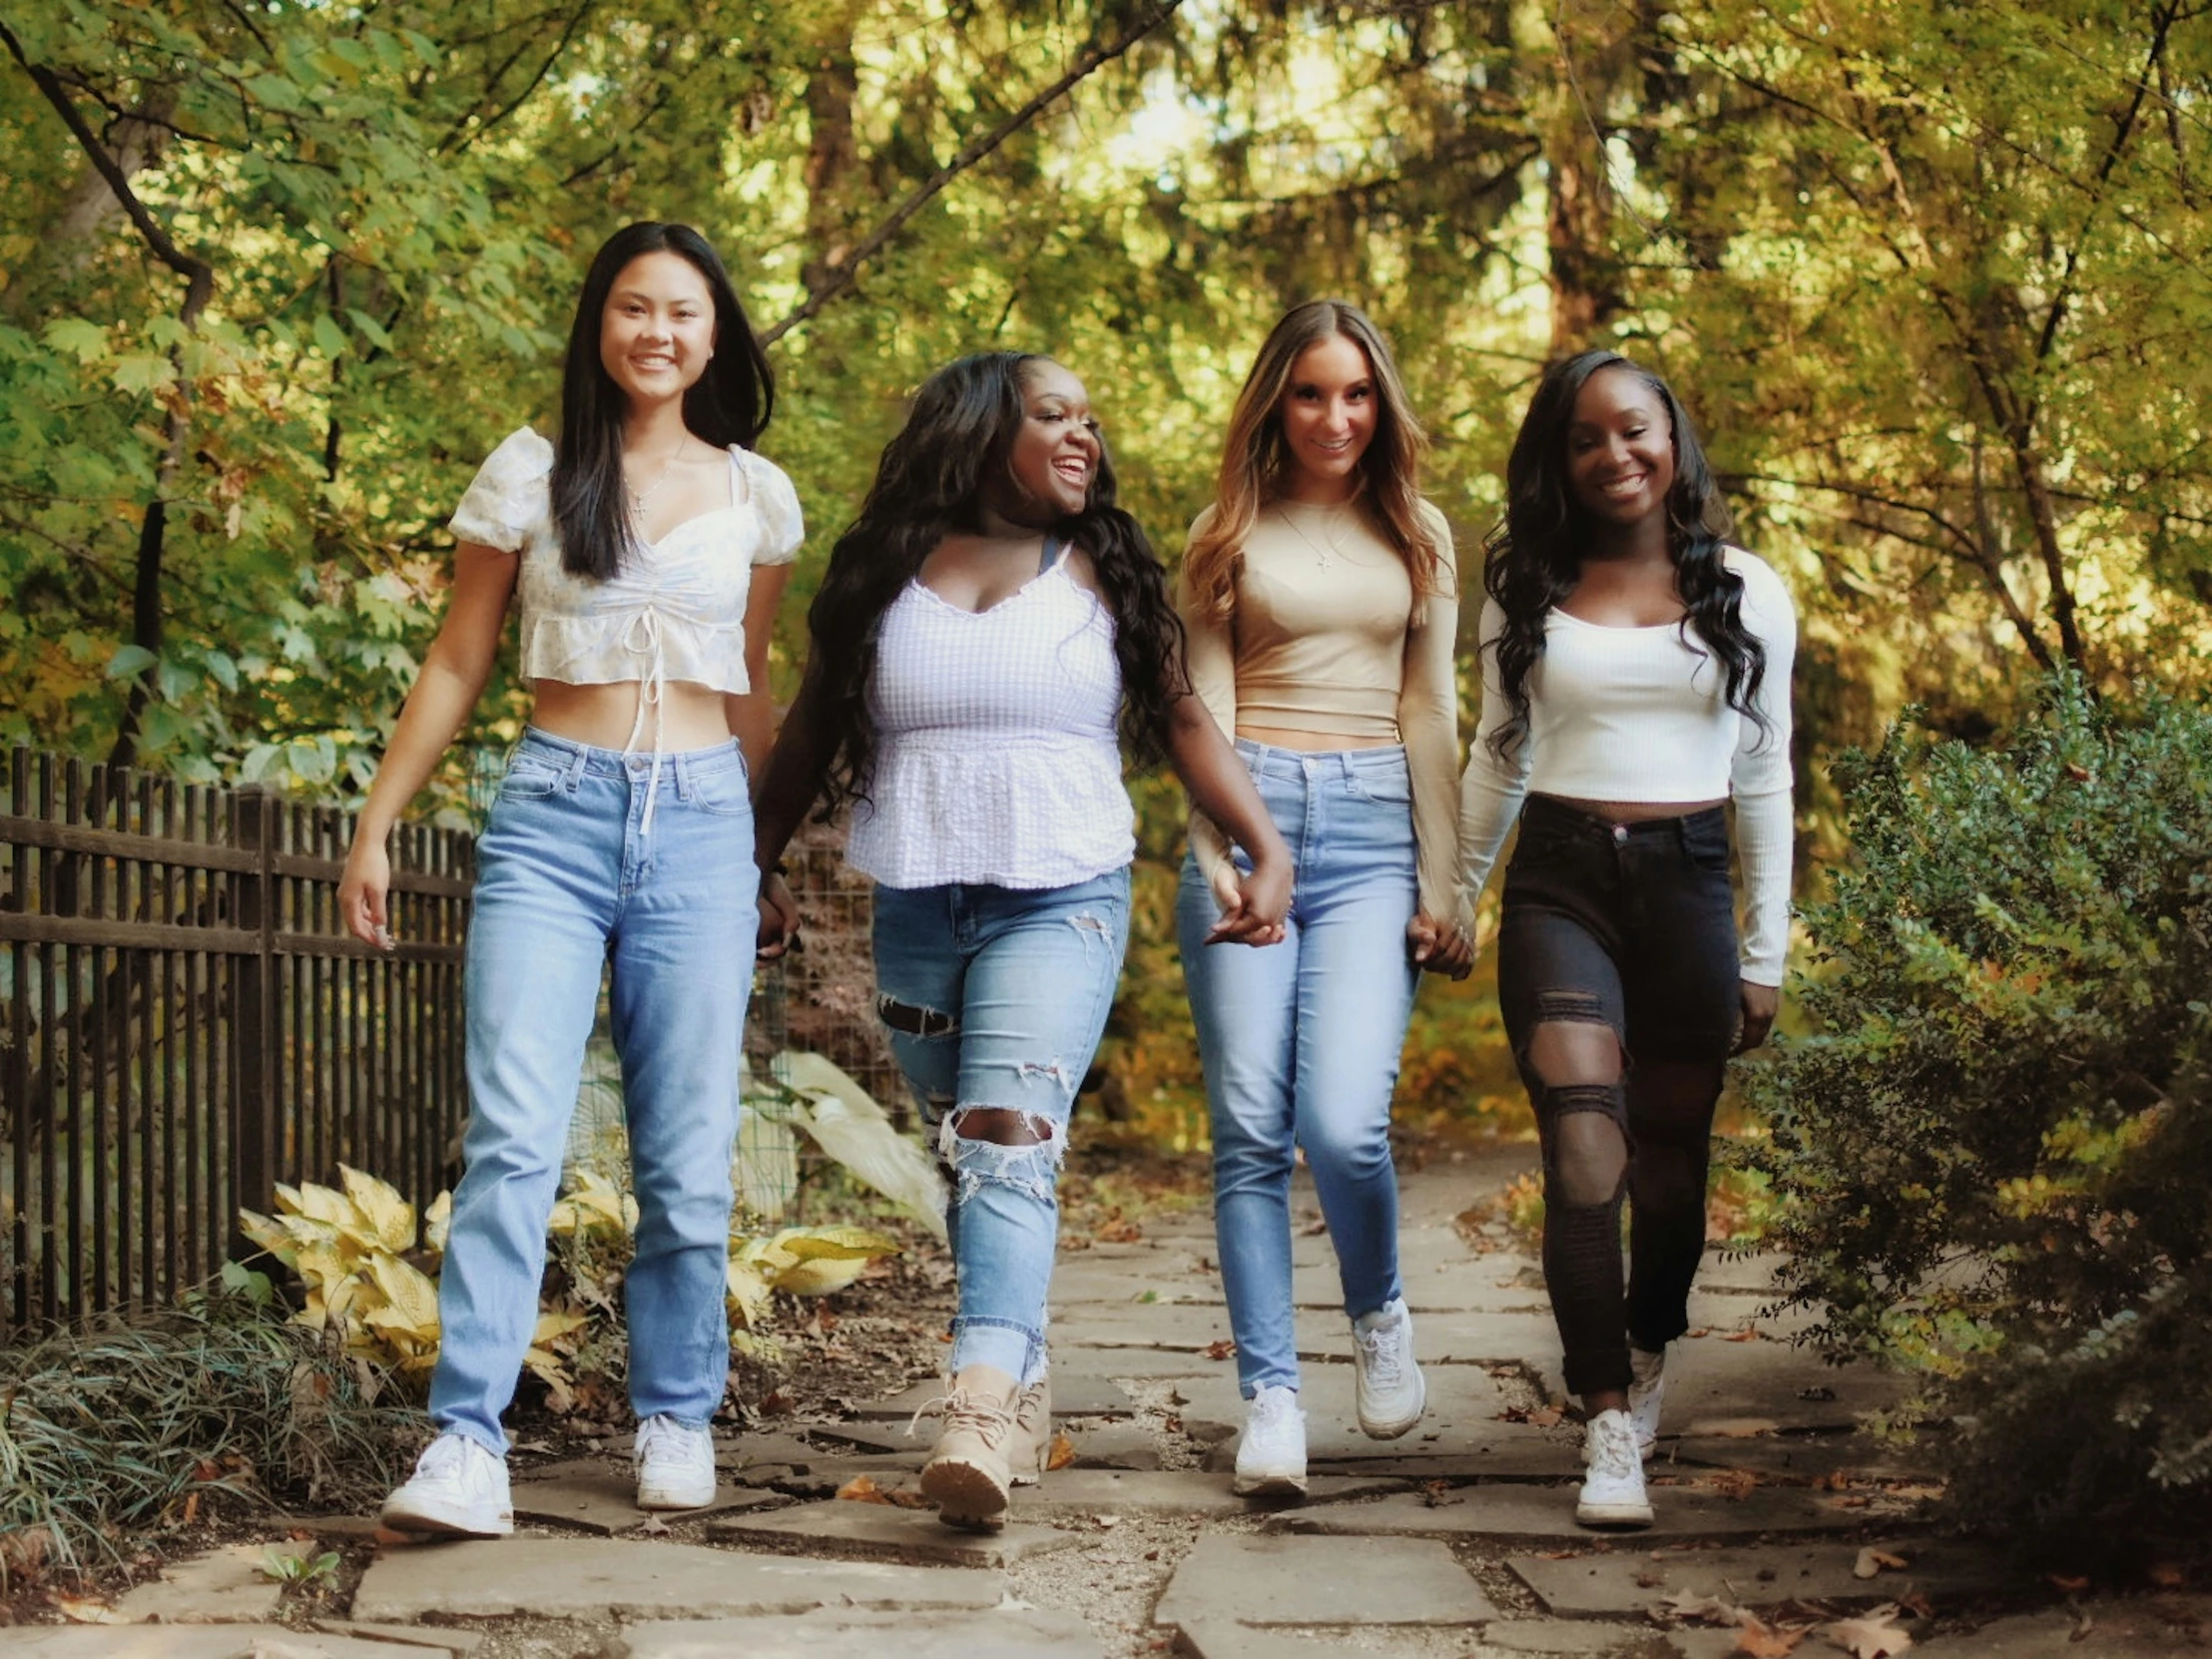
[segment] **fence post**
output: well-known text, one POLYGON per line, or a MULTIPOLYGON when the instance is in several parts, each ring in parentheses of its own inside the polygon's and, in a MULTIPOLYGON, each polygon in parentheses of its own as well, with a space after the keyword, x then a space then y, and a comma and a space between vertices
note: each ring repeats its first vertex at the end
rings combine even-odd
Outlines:
MULTIPOLYGON (((234 793, 234 844, 254 854, 254 868, 233 875, 233 917, 238 928, 259 934, 255 950, 233 958, 233 1031, 236 1057, 230 1127, 233 1205, 268 1213, 274 1208, 274 1106, 281 1060, 274 1051, 278 1028, 270 1003, 276 981, 275 936, 276 903, 273 832, 278 807, 262 786, 247 786, 234 793)), ((236 1229, 234 1213, 231 1257, 243 1261, 261 1252, 236 1229)))

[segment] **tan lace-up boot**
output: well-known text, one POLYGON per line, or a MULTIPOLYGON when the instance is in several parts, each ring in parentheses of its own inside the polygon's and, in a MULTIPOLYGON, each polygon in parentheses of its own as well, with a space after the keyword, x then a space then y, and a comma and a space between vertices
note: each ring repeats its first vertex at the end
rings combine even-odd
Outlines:
POLYGON ((1047 1372, 1021 1390, 1015 1401, 1015 1429, 1008 1442, 1008 1456, 1012 1483, 1016 1485, 1038 1485, 1048 1467, 1053 1436, 1050 1379, 1047 1372))
POLYGON ((1011 1379, 1001 1378, 1003 1388, 975 1376, 982 1367, 954 1379, 945 1397, 933 1407, 943 1422, 936 1444, 920 1475, 920 1492, 938 1507, 940 1520, 952 1527, 993 1532, 1003 1525, 1012 1483, 1008 1454, 1016 1434, 1015 1389, 1011 1379))

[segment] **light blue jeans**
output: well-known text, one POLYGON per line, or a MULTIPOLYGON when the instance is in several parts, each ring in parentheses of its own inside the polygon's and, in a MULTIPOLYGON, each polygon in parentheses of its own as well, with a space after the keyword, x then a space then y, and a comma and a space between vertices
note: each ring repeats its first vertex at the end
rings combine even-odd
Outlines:
POLYGON ((440 1286, 442 1342, 429 1395, 432 1419, 504 1454, 500 1415, 512 1397, 537 1317, 548 1225, 603 971, 611 967, 611 1005, 640 1218, 626 1289, 631 1403, 640 1420, 661 1413, 704 1427, 727 1388, 729 1339, 725 1300, 743 1021, 754 965, 757 884, 747 771, 737 744, 664 757, 650 833, 642 830, 652 758, 579 745, 532 730, 517 747, 481 837, 464 981, 470 1114, 440 1286))
POLYGON ((1298 1387, 1289 1200, 1296 1146, 1304 1147, 1339 1262, 1345 1312, 1354 1319, 1378 1311, 1401 1293, 1397 1262, 1397 1191, 1388 1141, 1389 1110, 1416 981, 1404 930, 1418 905, 1408 776, 1402 748, 1304 753, 1237 741, 1236 747, 1295 858, 1294 896, 1284 943, 1262 948, 1202 944, 1220 910, 1194 859, 1187 857, 1178 898, 1179 938, 1209 1096, 1214 1147, 1217 1240, 1244 1395, 1267 1385, 1298 1387))
POLYGON ((1028 1385, 1045 1368, 1046 1305, 1057 1235, 1056 1180, 1075 1098, 1100 1039, 1120 975, 1129 921, 1129 873, 1125 866, 1071 886, 1030 891, 971 883, 875 892, 872 928, 879 1008, 898 1062, 936 1141, 937 1157, 950 1185, 946 1220, 959 1281, 949 1371, 989 1365, 1028 1385), (994 1107, 1025 1114, 1042 1139, 1035 1145, 1005 1146, 959 1134, 966 1112, 994 1107))

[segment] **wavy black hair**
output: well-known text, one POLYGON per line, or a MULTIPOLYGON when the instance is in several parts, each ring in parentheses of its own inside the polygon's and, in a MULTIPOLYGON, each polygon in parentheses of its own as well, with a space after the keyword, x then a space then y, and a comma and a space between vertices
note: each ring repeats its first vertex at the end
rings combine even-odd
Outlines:
POLYGON ((571 327, 564 363, 561 428, 550 483, 552 511, 567 572, 600 580, 612 578, 637 544, 624 497, 622 438, 628 399, 606 370, 601 354, 602 319, 615 280, 634 259, 660 251, 677 255, 699 269, 715 308, 716 348, 703 373, 684 395, 684 421, 693 434, 721 448, 734 443, 751 450, 770 421, 774 402, 774 374, 720 257, 701 234, 686 225, 640 222, 620 229, 599 249, 588 271, 571 327))
POLYGON ((1675 477, 1665 502, 1669 547, 1684 608, 1684 640, 1692 628, 1724 669, 1726 702, 1766 733, 1771 725, 1755 704, 1765 673, 1765 649, 1741 619, 1743 578, 1724 564, 1723 551, 1732 521, 1688 414, 1660 376, 1616 351, 1589 350, 1550 364, 1537 387, 1508 457, 1506 514, 1486 539, 1485 588, 1504 614, 1503 632, 1481 649, 1495 649, 1498 680, 1510 713, 1488 740, 1499 759, 1506 759, 1526 738, 1529 724, 1528 677, 1544 654, 1546 614, 1574 591, 1593 528, 1568 479, 1567 435, 1579 393, 1595 374, 1615 368, 1634 374, 1658 397, 1669 418, 1675 477))
MULTIPOLYGON (((812 645, 806 692, 810 726, 825 755, 824 817, 849 799, 865 798, 876 743, 867 703, 881 617, 939 543, 949 534, 981 531, 984 492, 996 482, 1010 482, 1008 459, 1026 412, 1026 380, 1043 355, 1001 350, 967 355, 933 372, 917 390, 902 429, 886 445, 855 521, 837 538, 809 617, 812 645)), ((1170 708, 1189 689, 1181 624, 1170 599, 1163 567, 1139 525, 1116 504, 1116 478, 1104 441, 1083 510, 1053 525, 1053 532, 1089 554, 1115 627, 1122 692, 1120 727, 1123 743, 1144 763, 1163 756, 1170 708)))

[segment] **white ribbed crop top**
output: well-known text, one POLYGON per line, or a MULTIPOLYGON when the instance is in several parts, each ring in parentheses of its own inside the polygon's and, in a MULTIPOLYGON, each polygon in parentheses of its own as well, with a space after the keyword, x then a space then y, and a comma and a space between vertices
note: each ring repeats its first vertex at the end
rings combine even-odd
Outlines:
POLYGON ((1459 856, 1463 900, 1471 904, 1484 884, 1527 792, 1575 800, 1662 803, 1732 799, 1747 914, 1740 959, 1745 980, 1778 986, 1786 957, 1793 834, 1790 684, 1796 643, 1795 615, 1788 593, 1770 565, 1733 546, 1725 551, 1726 566, 1743 578, 1742 620, 1765 649, 1764 677, 1756 705, 1767 721, 1766 731, 1728 706, 1721 666, 1685 624, 1610 628, 1552 610, 1545 619, 1545 649, 1527 678, 1529 730, 1509 758, 1500 761, 1488 740, 1509 718, 1495 663, 1504 617, 1495 600, 1485 600, 1477 634, 1483 693, 1477 730, 1461 785, 1459 856))
POLYGON ((1134 811, 1122 779, 1117 727, 1121 690, 1114 618, 1101 599, 1076 582, 1048 546, 1046 568, 1011 596, 979 613, 953 605, 916 580, 909 582, 882 615, 868 697, 876 744, 864 797, 854 806, 846 861, 887 886, 903 889, 966 882, 1032 890, 1075 884, 1126 864, 1134 857, 1134 811))

